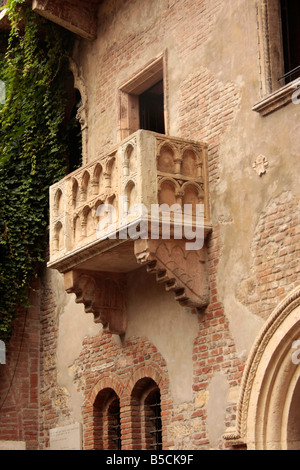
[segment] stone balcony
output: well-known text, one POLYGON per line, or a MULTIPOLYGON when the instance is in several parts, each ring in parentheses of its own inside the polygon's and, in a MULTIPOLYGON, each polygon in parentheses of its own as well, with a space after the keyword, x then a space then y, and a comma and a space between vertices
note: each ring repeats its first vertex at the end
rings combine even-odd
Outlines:
POLYGON ((94 312, 95 320, 101 322, 109 333, 123 334, 126 329, 125 294, 127 273, 146 265, 148 271, 155 274, 158 282, 165 284, 167 290, 174 291, 176 300, 185 306, 201 308, 208 304, 208 291, 205 261, 205 238, 210 229, 207 168, 207 149, 205 144, 162 135, 147 131, 139 130, 123 141, 107 154, 78 169, 50 188, 50 259, 48 265, 64 274, 66 291, 76 293, 77 301, 83 303, 87 312, 94 312), (163 236, 162 216, 159 212, 155 233, 150 222, 154 207, 163 207, 162 204, 177 207, 178 213, 185 207, 190 208, 190 220, 193 228, 197 222, 195 206, 204 208, 203 227, 203 246, 196 249, 186 250, 187 240, 182 230, 182 237, 176 237, 176 213, 170 213, 170 237, 163 236))

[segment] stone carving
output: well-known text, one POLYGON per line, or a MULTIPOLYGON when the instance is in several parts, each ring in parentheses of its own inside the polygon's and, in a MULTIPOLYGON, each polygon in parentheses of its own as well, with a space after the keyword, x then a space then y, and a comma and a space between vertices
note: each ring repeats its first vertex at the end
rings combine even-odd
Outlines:
POLYGON ((141 131, 109 154, 94 161, 67 176, 60 182, 52 186, 50 192, 50 213, 51 217, 50 244, 51 263, 61 260, 75 249, 93 242, 98 242, 96 229, 99 221, 97 217, 97 208, 102 204, 110 204, 115 207, 117 218, 119 214, 119 202, 121 195, 127 203, 128 208, 137 203, 143 204, 151 214, 151 204, 178 204, 183 208, 184 204, 204 204, 205 210, 205 221, 209 227, 209 212, 207 182, 204 165, 205 157, 205 146, 198 144, 189 144, 184 141, 172 139, 164 136, 163 139, 152 133, 141 131), (152 153, 152 160, 149 154, 149 149, 152 153))
POLYGON ((53 228, 50 234, 50 247, 52 260, 63 257, 71 250, 92 239, 96 239, 97 217, 96 215, 98 206, 105 203, 111 203, 116 195, 112 190, 111 185, 111 175, 114 162, 114 155, 109 155, 99 162, 88 165, 81 170, 72 173, 72 176, 66 178, 61 182, 54 186, 50 196, 51 219, 53 228))
POLYGON ((33 10, 39 14, 75 33, 83 37, 84 38, 92 40, 96 38, 97 34, 97 22, 96 5, 90 2, 84 2, 84 4, 78 0, 66 1, 62 2, 59 0, 33 0, 33 10))
POLYGON ((121 335, 125 333, 126 329, 126 319, 125 298, 124 296, 126 284, 124 276, 118 274, 84 271, 68 271, 64 276, 65 288, 68 293, 74 293, 76 296, 76 303, 83 303, 86 313, 93 313, 95 322, 103 325, 104 331, 114 334, 121 335))
MULTIPOLYGON (((236 427, 227 429, 223 437, 233 445, 238 445, 247 442, 247 435, 249 423, 253 424, 253 415, 248 415, 251 395, 254 389, 261 385, 261 396, 271 396, 270 390, 266 393, 266 384, 271 384, 272 380, 263 381, 263 377, 259 377, 258 373, 258 369, 264 358, 268 363, 263 363, 262 370, 265 371, 270 370, 269 363, 273 360, 266 351, 272 340, 278 338, 281 345, 277 344, 277 350, 282 349, 282 354, 286 354, 289 349, 286 345, 290 343, 290 348, 293 341, 293 334, 297 340, 299 336, 299 318, 296 310, 300 304, 300 288, 298 286, 285 298, 280 302, 264 325, 252 348, 246 364, 241 385, 240 394, 237 411, 236 427), (285 337, 283 325, 288 324, 288 330, 285 337)), ((282 383, 286 382, 288 376, 287 371, 285 366, 283 366, 284 380, 282 383)), ((257 437, 259 442, 251 442, 251 444, 262 444, 261 436, 257 437)), ((289 367, 293 368, 292 360, 290 353, 289 367)), ((280 372, 280 368, 273 367, 277 374, 280 372)), ((275 413, 271 414, 271 422, 275 413)), ((278 408, 280 414, 284 411, 278 408)), ((263 422, 266 417, 260 417, 263 422)), ((281 364, 285 364, 281 357, 281 364)), ((273 423, 274 428, 278 423, 273 423)), ((284 421, 282 415, 280 420, 284 421)), ((260 409, 260 414, 264 411, 260 409)))
POLYGON ((266 157, 262 155, 259 155, 253 165, 253 168, 259 176, 261 176, 266 173, 266 171, 269 165, 266 157))
POLYGON ((204 148, 195 144, 187 144, 189 143, 174 140, 170 141, 162 138, 157 138, 157 164, 158 186, 158 203, 161 204, 165 203, 169 205, 178 204, 183 208, 185 204, 203 204, 208 208, 207 200, 204 199, 207 194, 205 186, 206 182, 203 176, 203 159, 202 155, 204 148))
POLYGON ((154 237, 151 228, 151 212, 153 205, 161 209, 165 203, 170 207, 176 204, 183 215, 185 205, 189 205, 189 216, 192 226, 196 221, 196 207, 199 203, 204 209, 204 238, 211 229, 209 213, 206 160, 206 145, 162 135, 147 131, 138 131, 122 142, 108 154, 82 167, 51 187, 50 192, 50 257, 49 266, 64 273, 85 271, 87 277, 78 279, 67 291, 75 293, 88 310, 91 300, 88 288, 89 282, 95 296, 92 309, 96 319, 104 323, 106 331, 124 332, 124 308, 114 309, 114 315, 107 320, 99 303, 100 285, 109 290, 116 288, 111 279, 104 282, 101 275, 96 275, 97 270, 103 272, 108 271, 112 273, 129 272, 145 264, 149 272, 155 273, 158 282, 163 282, 167 289, 175 292, 175 297, 182 305, 200 308, 208 304, 208 293, 205 262, 205 247, 196 251, 186 251, 185 246, 186 242, 185 233, 179 240, 175 236, 175 213, 170 214, 170 235, 168 241, 161 236, 162 224, 162 213, 158 211, 158 236, 154 237), (130 227, 139 219, 134 211, 130 211, 137 203, 146 213, 147 228, 142 239, 130 238, 130 227), (115 325, 118 310, 122 323, 115 325), (81 283, 86 279, 88 285, 83 288, 81 283), (104 226, 110 230, 102 230, 104 226))
POLYGON ((156 275, 157 282, 165 285, 166 290, 174 292, 176 300, 183 306, 195 308, 203 308, 208 304, 209 298, 209 293, 207 275, 205 265, 205 249, 198 251, 185 251, 183 240, 139 240, 135 242, 135 253, 139 264, 147 266, 147 271, 156 275))

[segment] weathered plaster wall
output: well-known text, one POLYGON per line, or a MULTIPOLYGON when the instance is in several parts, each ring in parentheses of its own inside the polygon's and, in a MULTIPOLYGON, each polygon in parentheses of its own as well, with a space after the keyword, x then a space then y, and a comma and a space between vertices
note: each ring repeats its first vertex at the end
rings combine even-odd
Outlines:
POLYGON ((163 0, 125 1, 116 0, 102 3, 99 9, 98 39, 93 42, 79 40, 73 54, 88 93, 88 157, 92 160, 108 151, 117 141, 119 87, 156 56, 166 50, 167 60, 168 114, 170 135, 206 141, 209 146, 210 199, 213 230, 208 242, 208 267, 211 297, 211 303, 201 316, 182 308, 144 272, 135 272, 128 275, 128 330, 123 340, 103 336, 83 309, 61 293, 61 280, 55 275, 51 276, 56 312, 54 331, 46 330, 44 337, 51 345, 51 353, 45 363, 43 388, 51 417, 44 415, 50 425, 81 419, 81 406, 88 391, 103 371, 111 371, 122 377, 137 367, 139 357, 142 364, 159 363, 168 377, 171 407, 167 442, 174 448, 206 448, 223 446, 222 435, 226 427, 234 424, 238 390, 246 358, 261 327, 281 298, 300 282, 299 268, 292 263, 299 252, 299 204, 300 188, 297 180, 300 141, 299 122, 300 107, 291 104, 265 118, 252 111, 252 106, 260 97, 256 10, 254 0, 163 0), (270 162, 265 175, 259 177, 252 166, 261 153, 270 162), (51 391, 45 385, 48 380, 56 386, 51 391))
POLYGON ((157 285, 155 277, 147 273, 143 269, 128 276, 128 318, 129 322, 126 334, 126 340, 133 336, 140 337, 146 336, 162 355, 165 359, 168 369, 171 391, 174 403, 179 404, 192 401, 193 365, 192 355, 193 351, 193 343, 197 333, 198 326, 197 315, 189 309, 182 308, 174 299, 174 294, 165 292, 164 286, 157 285))

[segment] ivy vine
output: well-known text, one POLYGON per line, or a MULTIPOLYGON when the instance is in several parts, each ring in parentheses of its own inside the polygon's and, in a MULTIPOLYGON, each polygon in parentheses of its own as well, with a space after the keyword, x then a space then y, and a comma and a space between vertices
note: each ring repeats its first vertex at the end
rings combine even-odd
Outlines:
POLYGON ((0 33, 0 80, 5 83, 5 102, 0 103, 0 339, 8 342, 12 333, 12 326, 19 307, 28 307, 30 286, 34 277, 38 276, 44 258, 47 245, 48 201, 49 186, 66 175, 68 152, 68 131, 65 114, 67 97, 66 88, 66 79, 72 42, 71 35, 58 26, 34 13, 26 0, 8 0, 7 6, 11 27, 9 34, 0 33))

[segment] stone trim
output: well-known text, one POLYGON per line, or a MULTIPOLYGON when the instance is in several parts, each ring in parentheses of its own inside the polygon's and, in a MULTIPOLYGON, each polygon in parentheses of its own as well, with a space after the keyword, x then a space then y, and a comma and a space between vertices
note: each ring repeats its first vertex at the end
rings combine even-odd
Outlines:
POLYGON ((281 24, 281 8, 279 0, 258 0, 256 6, 258 45, 259 70, 260 80, 260 89, 261 99, 253 106, 252 110, 264 116, 268 115, 292 102, 292 96, 295 91, 297 80, 283 86, 282 85, 279 78, 284 76, 284 67, 283 44, 281 24))
POLYGON ((167 69, 167 52, 164 51, 130 77, 123 83, 119 87, 118 122, 118 141, 121 141, 135 132, 139 129, 139 109, 138 96, 161 80, 163 80, 164 94, 164 111, 165 133, 168 134, 169 125, 168 122, 168 92, 167 69))
POLYGON ((26 450, 26 445, 25 441, 14 441, 12 440, 8 441, 4 440, 0 440, 0 451, 4 450, 11 451, 22 451, 26 450))
MULTIPOLYGON (((83 410, 84 422, 84 432, 83 437, 85 450, 93 450, 97 444, 94 431, 97 424, 97 417, 103 420, 102 426, 103 442, 99 444, 103 449, 107 448, 106 430, 107 426, 105 412, 102 417, 95 414, 95 401, 99 393, 106 389, 110 389, 114 391, 120 401, 121 428, 122 434, 122 450, 134 450, 145 448, 144 429, 142 410, 140 408, 141 418, 140 427, 136 427, 136 409, 132 400, 135 387, 141 379, 150 379, 156 384, 160 391, 161 397, 162 422, 163 432, 165 437, 167 433, 166 418, 168 414, 169 398, 169 393, 168 382, 163 371, 157 364, 145 365, 144 364, 134 370, 126 380, 122 380, 116 373, 104 373, 93 385, 87 396, 83 410)), ((164 438, 165 445, 167 445, 166 437, 164 438)))
POLYGON ((260 113, 262 116, 266 116, 283 107, 292 102, 292 97, 295 92, 297 84, 300 80, 298 79, 294 81, 270 94, 260 101, 255 104, 252 109, 256 112, 260 113))
MULTIPOLYGON (((241 386, 240 397, 238 405, 237 420, 236 427, 228 429, 223 438, 228 441, 233 445, 245 443, 256 446, 255 442, 247 443, 248 413, 251 395, 257 378, 257 372, 262 360, 267 347, 272 339, 289 316, 296 308, 300 306, 300 286, 298 286, 277 306, 263 327, 256 341, 248 358, 243 377, 241 386)), ((267 358, 270 364, 272 357, 267 358)))

